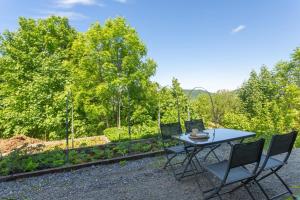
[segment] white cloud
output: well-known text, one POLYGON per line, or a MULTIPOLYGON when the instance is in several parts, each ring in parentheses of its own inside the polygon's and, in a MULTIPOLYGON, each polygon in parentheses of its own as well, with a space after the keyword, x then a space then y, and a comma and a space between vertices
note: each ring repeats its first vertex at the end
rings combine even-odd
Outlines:
POLYGON ((237 33, 245 29, 247 27, 244 25, 240 25, 236 27, 237 28, 232 29, 231 33, 237 33))
POLYGON ((66 17, 71 20, 81 20, 89 18, 87 16, 77 12, 67 11, 41 11, 41 16, 35 17, 38 18, 46 18, 53 15, 57 16, 66 17))
POLYGON ((114 1, 125 4, 126 2, 127 4, 127 0, 114 0, 114 1))
POLYGON ((100 7, 104 6, 104 5, 100 3, 95 0, 57 0, 56 2, 57 6, 65 8, 70 8, 76 5, 80 5, 91 6, 95 5, 98 6, 102 6, 100 7))

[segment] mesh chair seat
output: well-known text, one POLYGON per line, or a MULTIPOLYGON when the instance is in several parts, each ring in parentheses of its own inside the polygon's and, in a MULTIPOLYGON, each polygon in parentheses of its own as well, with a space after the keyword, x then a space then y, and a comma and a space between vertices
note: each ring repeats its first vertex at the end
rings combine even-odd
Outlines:
POLYGON ((202 192, 209 195, 204 196, 204 199, 209 199, 218 196, 221 200, 221 193, 222 188, 226 186, 237 182, 241 182, 240 186, 245 188, 249 195, 250 195, 253 200, 254 198, 247 185, 248 181, 254 178, 260 162, 264 143, 264 139, 260 139, 260 140, 253 142, 236 144, 232 147, 230 155, 229 160, 226 160, 206 166, 204 166, 206 169, 208 171, 222 182, 216 187, 202 192), (249 171, 245 166, 249 165, 255 163, 256 163, 255 167, 249 171))
MULTIPOLYGON (((251 182, 255 182, 259 187, 263 193, 266 198, 266 199, 271 200, 279 197, 286 194, 290 194, 292 197, 292 199, 298 199, 294 196, 293 192, 285 182, 279 175, 277 172, 286 164, 289 157, 293 148, 297 135, 297 131, 292 131, 292 132, 285 134, 281 134, 273 135, 268 151, 266 155, 262 154, 260 159, 259 168, 260 168, 252 180, 250 180, 251 182), (287 190, 283 192, 272 197, 270 197, 262 186, 260 182, 262 180, 270 176, 275 174, 274 178, 275 176, 282 184, 285 188, 287 190), (285 154, 285 156, 279 160, 273 157, 281 154, 285 154), (261 176, 258 176, 264 171, 269 172, 261 176)), ((231 190, 231 192, 236 190, 237 189, 241 187, 239 186, 231 190)), ((249 183, 249 181, 248 182, 245 183, 249 183)))
POLYGON ((185 147, 184 145, 179 145, 175 146, 167 147, 166 149, 168 152, 180 154, 178 153, 185 153, 186 152, 185 147))
POLYGON ((298 132, 296 131, 292 131, 292 132, 285 134, 281 134, 273 135, 267 154, 262 156, 260 163, 260 170, 254 180, 257 184, 265 196, 268 200, 277 198, 285 194, 289 193, 292 197, 293 199, 297 199, 296 198, 293 193, 293 192, 285 182, 279 175, 277 172, 286 164, 292 151, 295 142, 297 137, 298 132), (272 197, 270 197, 259 182, 264 179, 270 176, 274 174, 277 178, 282 184, 285 188, 287 190, 283 192, 272 197), (284 154, 286 155, 281 160, 273 158, 275 157, 273 156, 281 155, 284 154), (268 173, 260 177, 257 176, 264 171, 269 171, 268 173))
MULTIPOLYGON (((228 184, 243 180, 251 177, 253 174, 245 168, 241 167, 237 167, 230 169, 228 176, 226 180, 226 184, 228 184)), ((204 167, 208 170, 208 171, 215 175, 218 179, 223 180, 225 175, 226 175, 226 172, 229 162, 228 160, 225 160, 218 163, 215 163, 204 167)))
MULTIPOLYGON (((280 166, 284 164, 284 162, 270 157, 267 162, 264 168, 264 170, 271 169, 275 167, 276 167, 280 166)), ((259 167, 262 167, 263 163, 264 163, 267 156, 263 154, 261 157, 261 159, 259 167)))

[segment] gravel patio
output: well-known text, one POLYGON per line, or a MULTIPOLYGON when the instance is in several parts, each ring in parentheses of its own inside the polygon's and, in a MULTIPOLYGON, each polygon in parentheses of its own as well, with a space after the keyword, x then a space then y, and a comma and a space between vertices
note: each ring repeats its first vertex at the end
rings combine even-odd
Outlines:
MULTIPOLYGON (((180 200, 197 200, 202 199, 202 193, 195 181, 195 178, 186 178, 180 182, 175 180, 171 171, 161 169, 165 161, 165 156, 157 156, 159 157, 148 158, 109 165, 95 166, 69 172, 51 174, 35 177, 0 183, 0 199, 41 199, 45 200, 52 199, 65 199, 80 200, 84 199, 119 200, 138 200, 142 199, 151 200, 169 199, 180 200)), ((283 177, 292 187, 296 194, 300 194, 300 149, 295 149, 290 157, 289 164, 282 169, 280 173, 283 177)), ((279 192, 283 189, 279 182, 276 179, 268 178, 262 182, 267 189, 268 193, 275 194, 279 192)), ((198 180, 204 190, 212 187, 211 181, 216 183, 216 180, 208 180, 213 178, 210 174, 206 173, 198 175, 198 180)), ((229 200, 250 199, 246 191, 242 189, 232 194, 223 195, 223 199, 229 200)), ((253 185, 251 189, 256 197, 256 199, 265 199, 257 186, 253 185)), ((228 155, 229 149, 225 144, 216 152, 221 156, 228 155)), ((209 157, 208 163, 214 161, 213 157, 209 157)), ((287 199, 286 195, 280 199, 287 199)))

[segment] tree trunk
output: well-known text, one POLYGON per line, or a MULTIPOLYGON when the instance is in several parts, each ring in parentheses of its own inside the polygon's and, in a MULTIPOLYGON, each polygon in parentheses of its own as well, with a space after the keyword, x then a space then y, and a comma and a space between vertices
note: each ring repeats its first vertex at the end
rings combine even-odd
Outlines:
POLYGON ((120 117, 121 113, 121 100, 119 95, 118 100, 118 106, 117 121, 117 126, 119 130, 121 127, 121 115, 120 117))
POLYGON ((161 117, 160 108, 160 104, 158 107, 158 134, 160 131, 161 117))
POLYGON ((109 118, 107 114, 106 117, 106 128, 109 128, 109 118))

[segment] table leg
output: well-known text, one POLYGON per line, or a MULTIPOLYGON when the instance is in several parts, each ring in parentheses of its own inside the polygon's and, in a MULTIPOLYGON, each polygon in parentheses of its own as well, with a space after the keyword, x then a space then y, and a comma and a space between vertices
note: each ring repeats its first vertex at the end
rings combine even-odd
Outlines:
POLYGON ((187 158, 186 157, 187 162, 185 166, 184 165, 184 169, 181 174, 181 175, 178 180, 181 180, 184 176, 187 171, 188 167, 190 166, 193 161, 193 159, 198 153, 198 152, 202 150, 202 148, 198 148, 194 147, 192 152, 188 152, 190 153, 187 152, 187 158))

